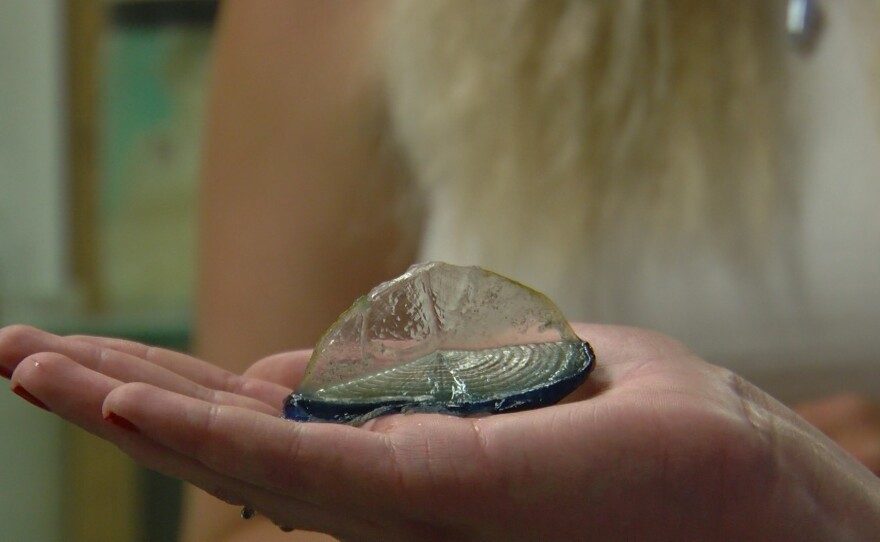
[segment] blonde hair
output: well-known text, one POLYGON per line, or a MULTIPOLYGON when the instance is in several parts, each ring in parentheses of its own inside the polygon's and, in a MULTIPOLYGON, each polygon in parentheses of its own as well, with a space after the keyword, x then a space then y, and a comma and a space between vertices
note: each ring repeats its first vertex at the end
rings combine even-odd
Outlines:
POLYGON ((736 255, 762 246, 777 216, 784 162, 780 142, 785 129, 783 99, 785 83, 783 2, 745 0, 402 0, 394 3, 388 51, 388 90, 392 128, 415 179, 430 198, 443 199, 454 215, 445 219, 457 233, 448 240, 467 246, 483 260, 510 269, 520 249, 539 247, 554 265, 577 268, 584 251, 598 248, 601 241, 622 236, 641 237, 658 246, 712 237, 736 255))

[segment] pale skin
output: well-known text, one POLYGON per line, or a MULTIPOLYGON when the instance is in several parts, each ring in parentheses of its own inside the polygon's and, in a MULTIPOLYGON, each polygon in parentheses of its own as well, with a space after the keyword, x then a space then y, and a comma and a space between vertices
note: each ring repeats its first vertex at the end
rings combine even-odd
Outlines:
POLYGON ((310 352, 298 351, 263 358, 239 376, 189 356, 116 339, 56 336, 21 325, 0 330, 0 365, 20 394, 22 389, 58 415, 111 442, 148 467, 184 479, 236 506, 247 505, 280 526, 328 532, 344 540, 758 540, 867 540, 880 531, 880 480, 825 436, 778 402, 728 371, 703 362, 676 341, 652 332, 623 327, 576 325, 576 333, 591 340, 601 364, 588 381, 562 404, 530 411, 471 418, 426 414, 394 415, 378 418, 361 427, 290 422, 278 416, 282 401, 301 376, 310 352))
MULTIPOLYGON (((397 195, 389 181, 396 169, 380 154, 371 107, 375 105, 378 79, 370 60, 386 7, 386 0, 303 2, 291 0, 226 1, 215 42, 215 64, 204 151, 203 186, 201 197, 199 301, 196 322, 196 355, 239 375, 255 360, 272 353, 310 346, 346 306, 377 283, 401 273, 417 254, 415 237, 405 235, 389 210, 397 195)), ((880 473, 880 415, 874 405, 862 398, 798 407, 798 411, 876 471, 880 473)), ((238 510, 197 489, 188 492, 183 540, 255 540, 290 539, 262 516, 245 523, 237 518, 238 510)), ((296 540, 328 540, 326 536, 295 532, 296 540)))
MULTIPOLYGON (((225 2, 215 44, 215 65, 205 140, 200 211, 199 275, 195 350, 198 355, 239 374, 253 361, 270 353, 312 346, 320 335, 352 301, 378 283, 400 274, 415 257, 416 246, 387 211, 395 197, 389 184, 394 169, 380 157, 373 110, 376 75, 367 63, 384 1, 344 2, 265 1, 225 2)), ((254 540, 291 539, 260 516, 245 524, 236 518, 237 510, 198 490, 187 491, 182 540, 254 540)), ((295 540, 330 540, 325 536, 296 532, 295 540)))

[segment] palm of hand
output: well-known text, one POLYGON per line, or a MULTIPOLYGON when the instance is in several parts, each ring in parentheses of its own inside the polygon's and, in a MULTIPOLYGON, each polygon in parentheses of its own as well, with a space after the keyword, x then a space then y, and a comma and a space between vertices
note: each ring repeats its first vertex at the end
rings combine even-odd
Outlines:
POLYGON ((614 538, 625 539, 712 536, 750 510, 728 510, 721 515, 705 500, 722 492, 740 492, 747 481, 725 473, 751 471, 757 476, 768 476, 759 467, 767 463, 755 424, 762 410, 775 406, 753 402, 747 386, 724 371, 698 361, 677 343, 653 333, 602 326, 580 326, 577 331, 592 342, 601 364, 590 380, 562 404, 537 410, 478 418, 460 418, 438 415, 397 415, 378 418, 361 427, 295 423, 278 418, 281 403, 302 376, 308 352, 293 352, 262 359, 239 378, 188 356, 116 340, 85 337, 60 338, 27 328, 9 328, 0 332, 0 365, 18 368, 12 378, 58 414, 112 442, 149 467, 189 481, 227 501, 250 506, 282 526, 329 532, 346 539, 420 540, 614 538), (135 432, 106 422, 107 418, 131 422, 135 432))

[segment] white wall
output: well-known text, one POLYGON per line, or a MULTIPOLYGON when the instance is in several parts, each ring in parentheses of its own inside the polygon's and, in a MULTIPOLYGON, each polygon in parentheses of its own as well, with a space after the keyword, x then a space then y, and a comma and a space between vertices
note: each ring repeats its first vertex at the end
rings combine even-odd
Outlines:
MULTIPOLYGON (((62 99, 62 0, 0 0, 0 325, 11 307, 31 302, 40 303, 62 296, 65 282, 62 99)), ((53 416, 31 407, 0 384, 0 540, 11 542, 64 540, 61 531, 61 486, 63 453, 60 422, 53 416)))

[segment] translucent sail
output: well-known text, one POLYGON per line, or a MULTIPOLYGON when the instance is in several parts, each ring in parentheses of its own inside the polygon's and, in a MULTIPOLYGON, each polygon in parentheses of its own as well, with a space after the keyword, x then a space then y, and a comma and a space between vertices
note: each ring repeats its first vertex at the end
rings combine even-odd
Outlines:
POLYGON ((595 363, 591 347, 574 333, 561 311, 545 295, 485 269, 433 262, 414 266, 398 278, 379 285, 340 316, 317 344, 300 387, 290 396, 285 406, 285 416, 294 420, 358 423, 381 414, 402 411, 440 412, 463 415, 532 408, 556 402, 583 382, 595 363))

